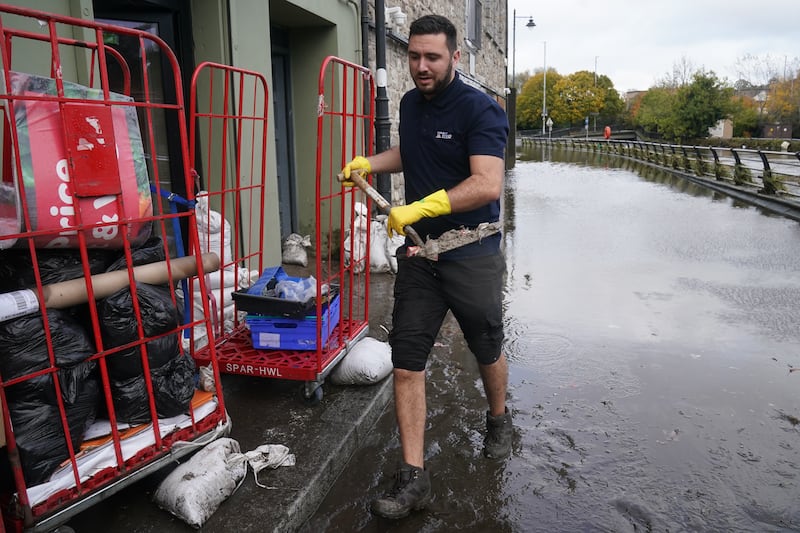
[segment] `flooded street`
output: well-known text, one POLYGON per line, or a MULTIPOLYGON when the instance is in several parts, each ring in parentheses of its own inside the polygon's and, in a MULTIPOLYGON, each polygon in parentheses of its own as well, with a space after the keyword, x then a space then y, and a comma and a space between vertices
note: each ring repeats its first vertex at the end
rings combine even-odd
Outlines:
POLYGON ((548 151, 536 146, 507 175, 504 209, 508 275, 505 299, 506 347, 510 370, 509 403, 515 417, 514 455, 504 462, 493 463, 481 457, 485 404, 476 366, 453 319, 447 321, 428 364, 428 424, 425 459, 433 477, 434 501, 429 509, 393 523, 370 515, 368 502, 387 488, 400 453, 393 408, 389 407, 304 531, 473 531, 478 532, 631 531, 800 531, 800 370, 800 324, 800 228, 796 222, 769 215, 661 171, 605 155, 548 151))

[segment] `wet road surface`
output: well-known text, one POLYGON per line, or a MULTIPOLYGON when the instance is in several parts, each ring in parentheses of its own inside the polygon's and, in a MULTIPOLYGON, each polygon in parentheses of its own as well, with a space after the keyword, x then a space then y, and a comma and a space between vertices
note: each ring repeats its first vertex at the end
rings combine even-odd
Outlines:
POLYGON ((426 466, 432 471, 435 499, 429 509, 395 522, 371 516, 368 502, 388 488, 400 451, 392 406, 378 422, 365 447, 358 451, 304 531, 520 531, 800 531, 800 370, 800 302, 800 229, 796 222, 767 214, 659 170, 606 155, 548 151, 535 148, 508 175, 504 206, 507 267, 506 314, 506 350, 510 366, 509 403, 515 418, 514 456, 498 464, 481 456, 485 404, 475 364, 454 321, 448 319, 428 363, 428 427, 426 435, 426 466))

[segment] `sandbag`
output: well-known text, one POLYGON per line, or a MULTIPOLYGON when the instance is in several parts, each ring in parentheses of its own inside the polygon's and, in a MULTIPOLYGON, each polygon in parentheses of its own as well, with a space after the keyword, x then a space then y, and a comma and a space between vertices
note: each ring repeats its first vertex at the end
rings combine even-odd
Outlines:
POLYGON ((257 486, 264 488, 271 488, 259 482, 258 473, 263 470, 295 465, 295 457, 286 446, 278 444, 266 444, 241 454, 238 442, 229 438, 220 438, 206 446, 186 462, 179 466, 164 479, 153 495, 153 499, 156 504, 196 528, 200 528, 219 506, 226 499, 236 490, 246 476, 248 466, 253 470, 257 486))
POLYGON ((390 267, 391 272, 396 274, 398 270, 397 258, 396 254, 398 249, 405 243, 405 236, 396 234, 391 237, 386 239, 386 253, 390 267))
POLYGON ((198 233, 200 240, 200 253, 212 252, 217 254, 222 265, 227 265, 233 261, 233 257, 231 245, 231 227, 229 222, 218 212, 210 208, 208 191, 200 191, 196 198, 196 217, 198 233))
POLYGON ((293 265, 308 266, 308 252, 305 250, 311 246, 311 236, 307 235, 303 236, 296 233, 291 233, 283 242, 281 246, 281 261, 288 265, 293 265))
MULTIPOLYGON (((240 289, 250 287, 254 281, 258 279, 260 273, 256 270, 248 270, 244 268, 240 268, 236 270, 220 270, 213 272, 206 272, 206 289, 218 290, 221 286, 227 288, 232 287, 237 290, 240 289)), ((201 289, 197 278, 193 278, 193 283, 194 291, 197 292, 201 289)))
POLYGON ((344 242, 344 252, 345 264, 348 266, 353 265, 353 272, 358 273, 363 272, 366 266, 365 261, 367 250, 367 234, 370 230, 370 222, 368 216, 368 210, 365 204, 357 202, 354 208, 354 219, 351 232, 349 228, 346 231, 344 242))
POLYGON ((247 462, 229 460, 233 455, 241 453, 239 443, 232 438, 221 438, 212 442, 199 451, 187 461, 174 469, 161 483, 153 495, 153 500, 158 506, 174 515, 193 527, 200 528, 216 510, 235 490, 247 472, 247 462))
MULTIPOLYGON (((209 300, 209 304, 210 306, 212 301, 218 307, 226 307, 234 303, 232 293, 238 289, 234 286, 226 286, 221 289, 219 288, 212 288, 208 290, 210 294, 205 297, 209 300)), ((193 296, 193 300, 202 310, 202 300, 204 297, 200 289, 199 283, 196 283, 194 287, 193 296)))
POLYGON ((392 371, 393 367, 391 359, 391 348, 388 343, 369 337, 365 337, 356 343, 342 360, 336 366, 329 376, 330 382, 336 385, 367 385, 376 383, 387 377, 392 371))
MULTIPOLYGON (((213 327, 219 325, 221 304, 222 328, 222 332, 227 333, 233 330, 236 308, 232 295, 234 291, 248 288, 259 278, 259 271, 241 268, 235 271, 231 270, 221 270, 206 274, 206 287, 211 296, 201 293, 199 281, 196 277, 192 279, 192 314, 187 316, 186 320, 196 321, 205 316, 203 304, 207 300, 213 327), (222 302, 218 301, 222 293, 222 302), (220 282, 223 288, 220 293, 220 282)), ((209 343, 205 325, 197 325, 190 329, 195 343, 195 349, 201 348, 209 343)), ((185 300, 183 289, 180 285, 175 291, 179 309, 183 309, 185 300)), ((190 349, 189 334, 182 335, 181 341, 185 349, 190 349)))
POLYGON ((370 265, 371 271, 381 273, 390 271, 390 265, 387 253, 387 247, 388 233, 386 227, 385 216, 381 214, 380 218, 371 221, 370 228, 370 265))

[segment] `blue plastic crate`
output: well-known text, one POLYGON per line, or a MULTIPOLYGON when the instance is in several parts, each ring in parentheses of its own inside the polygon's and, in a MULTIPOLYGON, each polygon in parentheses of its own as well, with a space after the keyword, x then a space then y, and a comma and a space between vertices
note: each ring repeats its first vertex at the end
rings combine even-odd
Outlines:
MULTIPOLYGON (((316 314, 299 319, 294 319, 276 316, 250 315, 246 316, 246 322, 251 332, 253 346, 258 349, 305 350, 317 350, 316 330, 317 320, 316 314)), ((323 346, 338 323, 340 318, 340 298, 337 294, 323 310, 321 332, 323 346)))

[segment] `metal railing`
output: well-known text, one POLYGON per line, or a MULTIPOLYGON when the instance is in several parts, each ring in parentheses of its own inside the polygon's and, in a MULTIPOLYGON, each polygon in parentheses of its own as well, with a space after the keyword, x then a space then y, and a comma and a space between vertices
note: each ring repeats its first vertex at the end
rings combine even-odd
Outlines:
POLYGON ((739 187, 755 189, 757 193, 800 202, 800 152, 783 152, 754 149, 679 145, 641 141, 567 138, 549 139, 538 137, 522 137, 522 144, 538 145, 545 144, 579 150, 613 154, 635 159, 698 177, 727 183, 739 187))

